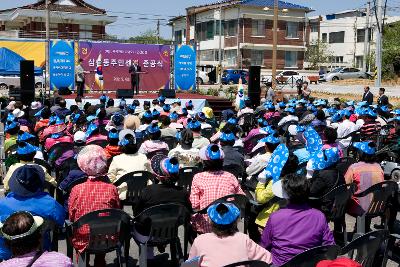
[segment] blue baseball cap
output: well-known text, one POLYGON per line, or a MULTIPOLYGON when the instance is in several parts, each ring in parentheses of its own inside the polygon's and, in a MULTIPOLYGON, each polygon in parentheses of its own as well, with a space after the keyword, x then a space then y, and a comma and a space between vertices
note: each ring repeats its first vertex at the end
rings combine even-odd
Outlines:
POLYGON ((42 109, 41 109, 33 115, 35 116, 33 117, 41 117, 41 114, 44 109, 43 107, 42 109))
POLYGON ((294 114, 295 113, 295 109, 291 107, 287 107, 284 111, 289 112, 289 113, 294 114))
POLYGON ((94 131, 98 129, 98 125, 97 125, 94 123, 90 123, 86 131, 86 138, 88 138, 92 135, 94 131))
POLYGON ((208 207, 207 212, 208 216, 212 222, 218 225, 228 225, 234 223, 239 217, 241 213, 238 207, 232 203, 217 203, 208 207))
POLYGON ((159 96, 158 99, 159 102, 163 102, 167 99, 163 96, 159 96))
POLYGON ((146 130, 148 132, 146 133, 153 134, 159 132, 160 130, 159 126, 155 123, 154 123, 150 125, 149 125, 146 130))
POLYGON ((132 105, 128 105, 127 108, 129 111, 134 112, 135 112, 136 108, 136 105, 130 104, 132 105))
POLYGON ((365 141, 363 142, 357 142, 353 143, 353 147, 357 148, 358 149, 364 153, 370 155, 372 155, 376 153, 376 147, 371 147, 370 144, 374 142, 369 141, 365 141))
POLYGON ((236 118, 232 117, 228 119, 227 122, 228 123, 234 125, 236 125, 238 122, 236 118))
POLYGON ((185 106, 188 107, 193 107, 193 103, 192 100, 188 100, 190 101, 186 102, 185 106))
POLYGON ((223 132, 220 137, 219 139, 222 141, 227 142, 231 141, 235 141, 236 139, 235 135, 231 132, 223 132))
POLYGON ((286 103, 284 102, 279 102, 278 104, 279 108, 284 109, 286 107, 286 103))
POLYGON ((313 153, 310 160, 311 160, 312 168, 314 170, 322 170, 327 168, 333 165, 339 161, 339 152, 338 148, 334 147, 332 148, 326 149, 321 151, 317 153, 313 153))
POLYGON ((150 112, 149 110, 143 113, 143 117, 149 119, 153 118, 152 112, 150 112))
POLYGON ((7 132, 13 129, 21 127, 20 126, 20 124, 16 121, 6 121, 5 130, 5 132, 7 132))
POLYGON ((112 128, 108 133, 108 138, 113 139, 119 139, 119 134, 117 129, 116 128, 112 128))
POLYGON ((173 120, 177 120, 179 118, 179 114, 178 116, 177 112, 173 111, 175 112, 172 112, 169 116, 170 119, 173 120))
POLYGON ((159 154, 157 154, 152 157, 150 161, 150 165, 151 169, 158 179, 162 181, 166 180, 170 177, 175 174, 179 174, 179 164, 178 159, 174 157, 170 158, 165 155, 159 154))
POLYGON ((169 112, 171 109, 171 108, 170 104, 165 104, 163 105, 163 109, 165 112, 169 112))
POLYGON ((262 135, 263 134, 269 135, 275 133, 276 131, 277 130, 273 129, 273 127, 269 125, 268 125, 264 127, 259 129, 259 131, 262 135))
POLYGON ((273 103, 269 102, 267 102, 263 105, 268 109, 275 109, 275 105, 274 107, 273 103))
POLYGON ((17 138, 17 141, 21 142, 22 141, 26 141, 31 139, 35 139, 37 137, 27 132, 20 131, 17 138))
POLYGON ((191 120, 191 121, 187 123, 187 127, 192 130, 192 129, 196 129, 201 127, 201 123, 199 121, 195 120, 191 120))
POLYGON ((263 143, 278 144, 280 143, 280 140, 278 136, 277 138, 274 134, 270 134, 269 136, 263 138, 258 141, 259 143, 263 143))
POLYGON ((118 113, 117 113, 113 115, 112 118, 112 122, 117 126, 118 126, 122 125, 124 120, 124 116, 122 114, 118 113))
POLYGON ((19 142, 18 144, 17 151, 16 151, 18 155, 25 155, 33 153, 36 153, 39 149, 39 148, 30 144, 26 142, 19 142))
POLYGON ((201 159, 206 161, 211 160, 223 160, 224 158, 224 153, 222 150, 218 145, 214 144, 210 144, 210 145, 204 147, 200 149, 199 154, 199 155, 201 159))

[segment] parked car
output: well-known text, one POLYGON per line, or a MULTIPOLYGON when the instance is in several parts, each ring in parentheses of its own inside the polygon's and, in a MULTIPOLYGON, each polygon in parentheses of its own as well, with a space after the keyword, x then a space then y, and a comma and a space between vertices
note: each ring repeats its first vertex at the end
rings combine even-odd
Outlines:
POLYGON ((363 79, 367 79, 371 76, 367 73, 359 70, 360 69, 352 68, 337 68, 332 71, 328 73, 321 75, 320 76, 320 81, 332 81, 348 79, 356 79, 358 78, 363 79))
MULTIPOLYGON (((283 71, 277 74, 276 77, 278 83, 284 83, 286 82, 290 84, 291 83, 296 84, 297 81, 303 81, 303 76, 298 73, 300 72, 295 71, 291 71, 287 70, 289 71, 283 71)), ((265 84, 268 84, 272 82, 272 76, 270 75, 265 75, 261 77, 261 82, 265 84)))
MULTIPOLYGON (((5 76, 0 76, 0 90, 6 90, 11 86, 16 87, 20 87, 20 77, 16 75, 3 75, 5 76)), ((44 77, 41 75, 35 75, 35 87, 38 88, 43 88, 44 84, 45 86, 44 77)))
POLYGON ((197 70, 197 72, 196 83, 201 85, 204 84, 208 84, 209 82, 208 72, 200 70, 197 70))
POLYGON ((224 70, 222 76, 222 84, 238 84, 239 82, 239 78, 242 78, 242 83, 245 84, 247 83, 248 79, 248 75, 249 75, 248 71, 237 69, 226 69, 228 70, 224 70))

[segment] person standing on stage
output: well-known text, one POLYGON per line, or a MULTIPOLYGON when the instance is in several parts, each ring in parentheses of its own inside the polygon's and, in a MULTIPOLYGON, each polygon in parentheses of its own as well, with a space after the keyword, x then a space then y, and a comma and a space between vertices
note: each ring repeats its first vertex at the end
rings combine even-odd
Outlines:
POLYGON ((83 59, 79 59, 78 61, 78 65, 75 68, 75 72, 76 90, 77 96, 83 97, 84 92, 85 80, 85 74, 88 73, 88 72, 83 69, 82 65, 83 59))
POLYGON ((135 93, 135 88, 137 96, 139 94, 139 90, 140 80, 139 72, 141 72, 141 67, 142 66, 138 65, 138 61, 133 61, 133 64, 130 66, 129 71, 130 75, 131 73, 131 84, 133 92, 133 96, 135 93))

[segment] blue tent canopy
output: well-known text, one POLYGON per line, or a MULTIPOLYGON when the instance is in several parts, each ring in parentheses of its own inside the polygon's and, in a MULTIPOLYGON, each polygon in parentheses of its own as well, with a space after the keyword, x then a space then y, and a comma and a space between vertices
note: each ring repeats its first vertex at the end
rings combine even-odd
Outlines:
MULTIPOLYGON (((23 57, 18 54, 7 48, 1 47, 0 50, 0 75, 20 75, 20 62, 21 60, 25 60, 23 57)), ((34 70, 35 75, 41 75, 43 74, 43 70, 39 67, 35 67, 34 70)))

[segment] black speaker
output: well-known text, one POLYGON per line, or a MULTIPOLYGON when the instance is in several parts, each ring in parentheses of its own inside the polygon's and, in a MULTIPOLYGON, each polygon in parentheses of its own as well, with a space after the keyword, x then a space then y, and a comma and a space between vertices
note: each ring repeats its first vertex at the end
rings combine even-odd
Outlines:
POLYGON ((59 95, 70 95, 72 94, 71 90, 67 87, 60 87, 59 90, 59 95))
POLYGON ((131 98, 133 98, 134 94, 133 96, 133 90, 131 89, 117 89, 116 96, 116 98, 121 99, 122 97, 126 99, 131 98))
POLYGON ((259 66, 250 66, 249 69, 248 93, 248 95, 251 101, 254 106, 259 106, 260 104, 260 97, 261 91, 260 82, 261 67, 259 66))
POLYGON ((11 84, 9 87, 9 98, 13 97, 16 101, 21 101, 21 88, 12 86, 11 84))
POLYGON ((176 98, 176 94, 175 90, 167 89, 161 89, 159 92, 159 96, 164 96, 166 98, 176 98))
POLYGON ((34 65, 34 61, 28 60, 21 60, 20 63, 20 72, 21 100, 24 105, 30 105, 30 103, 34 101, 35 97, 35 86, 34 65))

